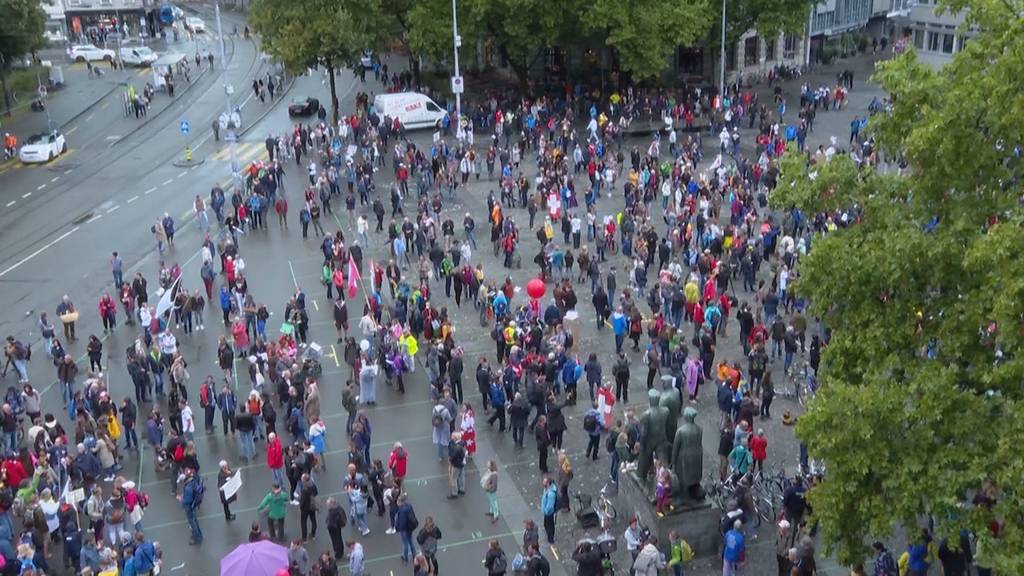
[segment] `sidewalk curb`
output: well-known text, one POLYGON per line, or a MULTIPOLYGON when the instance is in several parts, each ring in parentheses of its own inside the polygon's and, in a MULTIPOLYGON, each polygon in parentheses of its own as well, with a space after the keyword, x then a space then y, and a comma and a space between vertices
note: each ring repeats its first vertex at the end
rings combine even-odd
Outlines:
MULTIPOLYGON (((112 148, 129 138, 143 128, 149 126, 153 119, 158 118, 178 101, 178 99, 173 100, 160 110, 155 113, 151 118, 147 116, 148 120, 135 126, 135 127, 119 139, 113 142, 110 146, 112 148)), ((207 73, 210 69, 206 68, 185 88, 179 91, 179 95, 183 96, 189 92, 207 73)))
MULTIPOLYGON (((269 106, 258 115, 253 122, 248 123, 248 125, 239 132, 238 136, 244 136, 255 126, 263 120, 274 108, 273 104, 272 106, 269 106)), ((292 76, 286 87, 280 92, 282 100, 286 94, 291 90, 298 76, 292 76)))

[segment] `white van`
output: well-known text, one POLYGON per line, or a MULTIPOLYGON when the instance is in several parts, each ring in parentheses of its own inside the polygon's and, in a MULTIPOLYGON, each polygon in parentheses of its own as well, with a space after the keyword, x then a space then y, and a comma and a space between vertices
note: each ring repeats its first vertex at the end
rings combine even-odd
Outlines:
POLYGON ((379 116, 388 116, 392 118, 398 118, 406 129, 423 128, 434 128, 440 125, 440 121, 446 114, 446 110, 424 94, 412 92, 381 94, 375 96, 373 103, 374 108, 379 116))

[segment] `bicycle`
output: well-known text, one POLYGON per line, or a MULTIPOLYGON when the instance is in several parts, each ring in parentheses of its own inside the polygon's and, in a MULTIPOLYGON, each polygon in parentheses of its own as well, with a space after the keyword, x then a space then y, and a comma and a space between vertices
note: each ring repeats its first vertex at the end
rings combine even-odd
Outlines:
POLYGON ((579 511, 590 509, 594 511, 598 518, 599 526, 603 530, 607 531, 609 524, 617 518, 617 511, 606 494, 607 488, 607 483, 600 491, 597 496, 597 500, 595 503, 593 497, 588 494, 580 492, 575 493, 574 497, 577 502, 579 511))

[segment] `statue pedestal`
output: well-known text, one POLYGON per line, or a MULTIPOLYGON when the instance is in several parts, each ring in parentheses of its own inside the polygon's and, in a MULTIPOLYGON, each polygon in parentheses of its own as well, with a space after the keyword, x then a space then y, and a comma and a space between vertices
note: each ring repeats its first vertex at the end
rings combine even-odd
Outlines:
POLYGON ((668 512, 660 518, 655 511, 653 490, 648 490, 641 486, 634 473, 623 473, 620 477, 619 489, 620 501, 625 504, 617 506, 621 514, 635 513, 639 518, 642 525, 646 526, 658 539, 660 548, 669 542, 669 533, 674 530, 689 543, 697 557, 705 557, 719 554, 721 545, 720 525, 721 519, 721 511, 713 507, 708 501, 677 503, 674 510, 668 512))

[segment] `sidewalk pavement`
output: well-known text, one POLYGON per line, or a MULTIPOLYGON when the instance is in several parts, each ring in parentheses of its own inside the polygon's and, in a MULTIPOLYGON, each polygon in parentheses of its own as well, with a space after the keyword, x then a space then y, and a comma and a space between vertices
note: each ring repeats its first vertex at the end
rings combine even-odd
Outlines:
MULTIPOLYGON (((94 77, 90 78, 84 66, 70 65, 64 64, 63 68, 65 85, 61 89, 49 92, 46 103, 50 119, 58 126, 63 126, 75 120, 117 89, 128 78, 135 76, 137 69, 115 70, 103 68, 104 75, 99 78, 94 77)), ((13 105, 11 116, 0 116, 3 131, 13 133, 21 141, 33 134, 47 131, 47 112, 32 112, 30 104, 35 95, 19 95, 19 108, 15 110, 13 105)))

